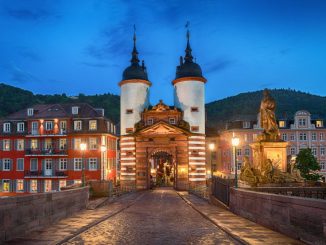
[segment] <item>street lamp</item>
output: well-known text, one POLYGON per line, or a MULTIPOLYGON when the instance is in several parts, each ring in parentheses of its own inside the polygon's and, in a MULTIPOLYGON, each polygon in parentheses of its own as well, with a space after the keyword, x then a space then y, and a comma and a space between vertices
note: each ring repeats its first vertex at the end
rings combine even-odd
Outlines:
POLYGON ((102 156, 101 167, 102 172, 102 176, 101 180, 105 180, 105 165, 104 167, 105 160, 104 162, 105 157, 104 154, 107 149, 105 145, 101 145, 100 149, 101 149, 102 156))
POLYGON ((234 153, 234 163, 235 169, 234 167, 235 171, 235 188, 239 187, 238 186, 237 173, 237 156, 236 147, 239 145, 240 141, 240 140, 237 136, 236 138, 233 134, 232 140, 232 144, 234 153))
POLYGON ((84 153, 86 149, 87 146, 86 143, 81 143, 80 145, 80 149, 82 153, 82 186, 84 187, 86 182, 85 173, 85 168, 84 157, 84 153))
POLYGON ((211 143, 209 144, 210 156, 210 165, 211 169, 210 171, 211 175, 211 179, 213 176, 213 163, 212 165, 213 159, 212 161, 213 156, 213 152, 215 149, 215 143, 211 143))

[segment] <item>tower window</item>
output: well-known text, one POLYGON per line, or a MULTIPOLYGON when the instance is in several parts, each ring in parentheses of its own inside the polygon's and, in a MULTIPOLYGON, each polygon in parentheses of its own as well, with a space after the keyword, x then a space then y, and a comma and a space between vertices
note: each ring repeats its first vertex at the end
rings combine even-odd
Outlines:
POLYGON ((133 113, 133 109, 126 109, 126 114, 132 114, 133 113))
POLYGON ((191 131, 195 132, 199 131, 199 127, 197 126, 191 126, 191 131))
POLYGON ((126 133, 133 133, 133 128, 126 128, 126 133))
POLYGON ((153 123, 153 118, 151 118, 147 120, 147 125, 152 125, 153 123))
POLYGON ((199 108, 197 107, 191 107, 191 112, 198 112, 199 110, 199 108))
POLYGON ((175 118, 169 118, 169 123, 171 124, 175 124, 175 118))

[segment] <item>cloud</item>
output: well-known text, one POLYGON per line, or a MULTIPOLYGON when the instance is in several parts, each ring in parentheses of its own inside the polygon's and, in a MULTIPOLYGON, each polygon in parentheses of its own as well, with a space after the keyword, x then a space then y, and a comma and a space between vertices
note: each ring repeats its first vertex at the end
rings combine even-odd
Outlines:
POLYGON ((228 68, 234 64, 235 62, 236 61, 224 58, 219 58, 211 62, 205 64, 203 67, 205 67, 205 73, 209 73, 216 72, 227 69, 228 68))
POLYGON ((43 60, 39 54, 25 47, 21 48, 22 49, 18 51, 18 52, 21 57, 29 59, 36 62, 41 62, 43 60))
POLYGON ((14 65, 10 66, 9 65, 9 70, 11 74, 11 80, 18 83, 23 83, 36 82, 40 82, 40 79, 35 76, 32 74, 26 71, 25 71, 18 67, 14 65))

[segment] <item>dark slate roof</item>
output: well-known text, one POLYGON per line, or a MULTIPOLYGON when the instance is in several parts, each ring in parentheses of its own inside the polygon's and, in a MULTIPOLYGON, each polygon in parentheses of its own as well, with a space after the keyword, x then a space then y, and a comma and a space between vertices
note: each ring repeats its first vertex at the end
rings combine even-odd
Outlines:
POLYGON ((142 61, 142 65, 139 65, 138 52, 136 48, 136 36, 134 33, 134 39, 133 37, 134 43, 134 45, 132 53, 132 58, 131 61, 130 59, 131 65, 125 69, 122 76, 122 80, 137 79, 147 80, 148 82, 148 77, 144 61, 142 61))
POLYGON ((4 118, 6 120, 20 120, 34 118, 42 119, 43 118, 68 118, 72 117, 77 118, 96 118, 103 117, 100 111, 94 108, 86 103, 75 103, 73 104, 39 104, 29 107, 28 108, 33 108, 34 112, 33 116, 27 116, 27 108, 19 111, 18 111, 4 118), (72 107, 75 106, 79 107, 78 114, 76 115, 72 114, 72 107))
POLYGON ((184 58, 180 57, 180 64, 176 69, 176 79, 186 77, 198 77, 203 78, 202 73, 201 67, 196 63, 193 61, 192 50, 190 46, 189 37, 189 30, 187 33, 187 45, 185 50, 185 54, 186 53, 184 58))

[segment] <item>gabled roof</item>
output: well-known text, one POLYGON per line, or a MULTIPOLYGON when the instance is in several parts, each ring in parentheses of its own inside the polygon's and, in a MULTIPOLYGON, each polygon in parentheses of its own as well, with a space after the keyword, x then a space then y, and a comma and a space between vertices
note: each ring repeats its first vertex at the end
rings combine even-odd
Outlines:
POLYGON ((138 131, 137 131, 132 135, 137 135, 149 133, 152 133, 156 135, 162 135, 167 134, 180 133, 188 135, 191 135, 192 133, 184 129, 168 123, 164 121, 160 121, 154 124, 143 128, 138 131))

